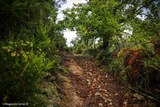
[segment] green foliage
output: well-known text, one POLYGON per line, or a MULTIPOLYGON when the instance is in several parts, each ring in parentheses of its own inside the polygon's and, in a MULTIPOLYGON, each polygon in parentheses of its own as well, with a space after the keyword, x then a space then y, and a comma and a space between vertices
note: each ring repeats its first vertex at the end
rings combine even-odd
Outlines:
POLYGON ((148 88, 159 88, 159 84, 160 80, 159 75, 160 77, 160 64, 159 66, 160 60, 160 55, 156 55, 151 58, 147 58, 143 59, 144 66, 145 72, 144 71, 145 74, 144 79, 146 82, 145 83, 145 87, 148 88))
POLYGON ((150 69, 155 70, 159 72, 160 72, 160 64, 159 66, 160 62, 160 55, 156 55, 152 57, 153 58, 147 59, 147 58, 143 60, 144 62, 144 67, 147 69, 152 70, 150 69))
POLYGON ((119 80, 123 83, 128 81, 128 75, 127 77, 128 73, 129 67, 125 67, 123 63, 122 58, 118 58, 116 59, 111 59, 113 60, 109 62, 111 63, 108 65, 109 68, 112 72, 117 79, 118 77, 118 81, 119 80))
MULTIPOLYGON (((109 66, 116 76, 117 76, 122 80, 130 81, 129 79, 133 79, 131 81, 144 82, 142 78, 147 79, 149 76, 144 75, 144 69, 150 69, 154 70, 159 69, 158 62, 159 64, 159 57, 153 57, 156 53, 160 53, 159 48, 159 41, 153 44, 152 38, 159 37, 160 33, 159 29, 160 25, 160 11, 159 6, 160 2, 158 0, 154 0, 150 1, 144 0, 139 1, 135 0, 103 0, 99 1, 95 0, 90 0, 85 4, 80 4, 76 5, 71 9, 64 11, 65 16, 64 23, 66 24, 66 28, 68 28, 72 30, 76 30, 79 36, 79 38, 73 41, 73 49, 78 52, 87 51, 89 52, 90 49, 94 49, 96 53, 96 57, 99 62, 109 66), (95 41, 98 37, 99 41, 95 41), (124 49, 126 51, 120 51, 124 49), (134 76, 138 76, 135 79, 134 76)), ((94 56, 95 58, 95 53, 94 56)))
POLYGON ((53 68, 55 61, 51 61, 47 58, 45 57, 45 53, 37 54, 33 52, 32 48, 33 46, 32 42, 26 41, 27 42, 19 41, 21 42, 17 42, 13 41, 15 42, 10 42, 7 44, 3 45, 2 49, 1 47, 0 55, 1 63, 0 61, 1 75, 1 82, 0 80, 1 87, 0 89, 2 93, 0 94, 3 96, 8 96, 9 100, 12 101, 13 99, 18 101, 21 100, 23 101, 29 94, 30 93, 35 90, 38 89, 37 84, 40 80, 41 78, 45 77, 47 71, 53 68))
POLYGON ((1 24, 0 27, 0 74, 1 72, 0 79, 0 102, 28 102, 32 106, 37 106, 41 105, 48 106, 45 105, 47 97, 41 96, 40 89, 41 91, 41 81, 47 76, 49 72, 56 72, 60 63, 60 59, 58 55, 60 50, 63 50, 65 47, 65 40, 60 32, 62 30, 58 27, 62 26, 56 24, 57 10, 55 1, 49 0, 44 1, 42 0, 31 0, 33 1, 28 0, 24 1, 16 0, 12 0, 10 1, 6 0, 4 1, 0 1, 1 12, 0 13, 1 16, 0 21, 1 24), (32 99, 37 98, 36 101, 32 99))
POLYGON ((80 38, 83 43, 86 47, 91 47, 92 44, 93 46, 96 38, 101 38, 103 41, 103 48, 106 49, 109 47, 108 44, 108 42, 110 38, 111 37, 118 34, 120 31, 121 33, 121 23, 118 22, 123 18, 122 16, 119 12, 118 14, 116 9, 118 5, 118 1, 117 3, 116 0, 110 0, 106 2, 105 0, 100 1, 94 0, 93 0, 85 4, 81 4, 77 5, 73 8, 70 10, 64 11, 65 16, 66 14, 64 21, 67 27, 73 30, 76 30, 78 34, 81 38, 80 38))
POLYGON ((100 63, 107 65, 109 64, 109 63, 112 59, 113 58, 112 53, 106 51, 106 50, 102 50, 97 54, 96 59, 100 61, 100 63))

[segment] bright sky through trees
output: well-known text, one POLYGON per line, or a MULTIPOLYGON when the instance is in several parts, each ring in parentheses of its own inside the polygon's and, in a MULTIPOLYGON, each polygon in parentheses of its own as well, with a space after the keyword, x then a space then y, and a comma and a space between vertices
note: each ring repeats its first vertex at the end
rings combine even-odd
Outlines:
MULTIPOLYGON (((63 19, 63 15, 61 11, 68 8, 72 8, 73 6, 73 4, 84 3, 86 3, 86 0, 67 0, 67 3, 63 5, 62 6, 59 11, 58 18, 59 20, 63 19)), ((71 43, 70 43, 72 39, 73 39, 77 36, 75 31, 74 31, 66 30, 68 31, 64 31, 64 36, 67 40, 67 45, 70 46, 71 46, 71 43)))

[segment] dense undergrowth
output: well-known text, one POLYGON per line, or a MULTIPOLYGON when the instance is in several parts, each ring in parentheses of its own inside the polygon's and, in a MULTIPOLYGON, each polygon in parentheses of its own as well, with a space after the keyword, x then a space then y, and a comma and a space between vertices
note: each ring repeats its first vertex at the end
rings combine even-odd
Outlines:
POLYGON ((137 47, 131 48, 124 48, 122 49, 118 52, 116 57, 114 58, 113 59, 109 65, 110 69, 113 71, 116 76, 120 78, 120 80, 124 81, 128 81, 130 84, 135 85, 137 86, 135 87, 142 87, 148 89, 152 87, 152 86, 156 86, 154 88, 158 88, 159 90, 159 59, 160 57, 159 52, 156 52, 157 49, 155 48, 154 50, 154 46, 153 44, 149 44, 150 46, 150 50, 148 50, 148 47, 144 47, 138 48, 137 47))
POLYGON ((65 41, 61 32, 60 25, 56 24, 57 11, 57 6, 55 1, 49 0, 44 1, 42 0, 29 0, 25 1, 13 0, 9 1, 5 0, 0 2, 0 8, 1 6, 0 13, 1 16, 0 21, 1 25, 0 26, 0 82, 0 101, 2 105, 6 103, 14 103, 14 104, 18 103, 29 104, 28 106, 41 106, 43 107, 48 105, 46 104, 50 104, 54 105, 58 104, 59 99, 59 95, 56 84, 55 80, 56 72, 60 70, 58 69, 61 58, 60 60, 60 51, 62 51, 66 48, 65 41), (50 97, 54 98, 52 102, 48 102, 50 97))

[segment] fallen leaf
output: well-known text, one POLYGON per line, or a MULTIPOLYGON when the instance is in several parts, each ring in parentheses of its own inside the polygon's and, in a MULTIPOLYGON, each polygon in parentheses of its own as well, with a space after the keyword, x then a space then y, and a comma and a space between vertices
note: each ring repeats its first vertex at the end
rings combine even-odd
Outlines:
POLYGON ((116 96, 118 96, 118 93, 113 94, 116 96))

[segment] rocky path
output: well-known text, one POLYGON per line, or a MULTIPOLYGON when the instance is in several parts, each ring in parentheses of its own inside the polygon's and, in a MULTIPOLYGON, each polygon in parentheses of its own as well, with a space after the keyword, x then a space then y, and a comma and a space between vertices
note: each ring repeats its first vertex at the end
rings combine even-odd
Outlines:
MULTIPOLYGON (((125 86, 123 86, 117 83, 117 82, 113 77, 113 76, 108 73, 103 67, 97 67, 94 59, 93 58, 78 56, 70 58, 69 56, 65 58, 62 63, 70 71, 69 73, 69 77, 68 81, 64 82, 65 93, 66 93, 67 98, 65 102, 66 106, 67 107, 133 107, 128 105, 128 102, 131 100, 129 95, 125 93, 125 86)), ((138 105, 134 107, 140 107, 138 105)))

